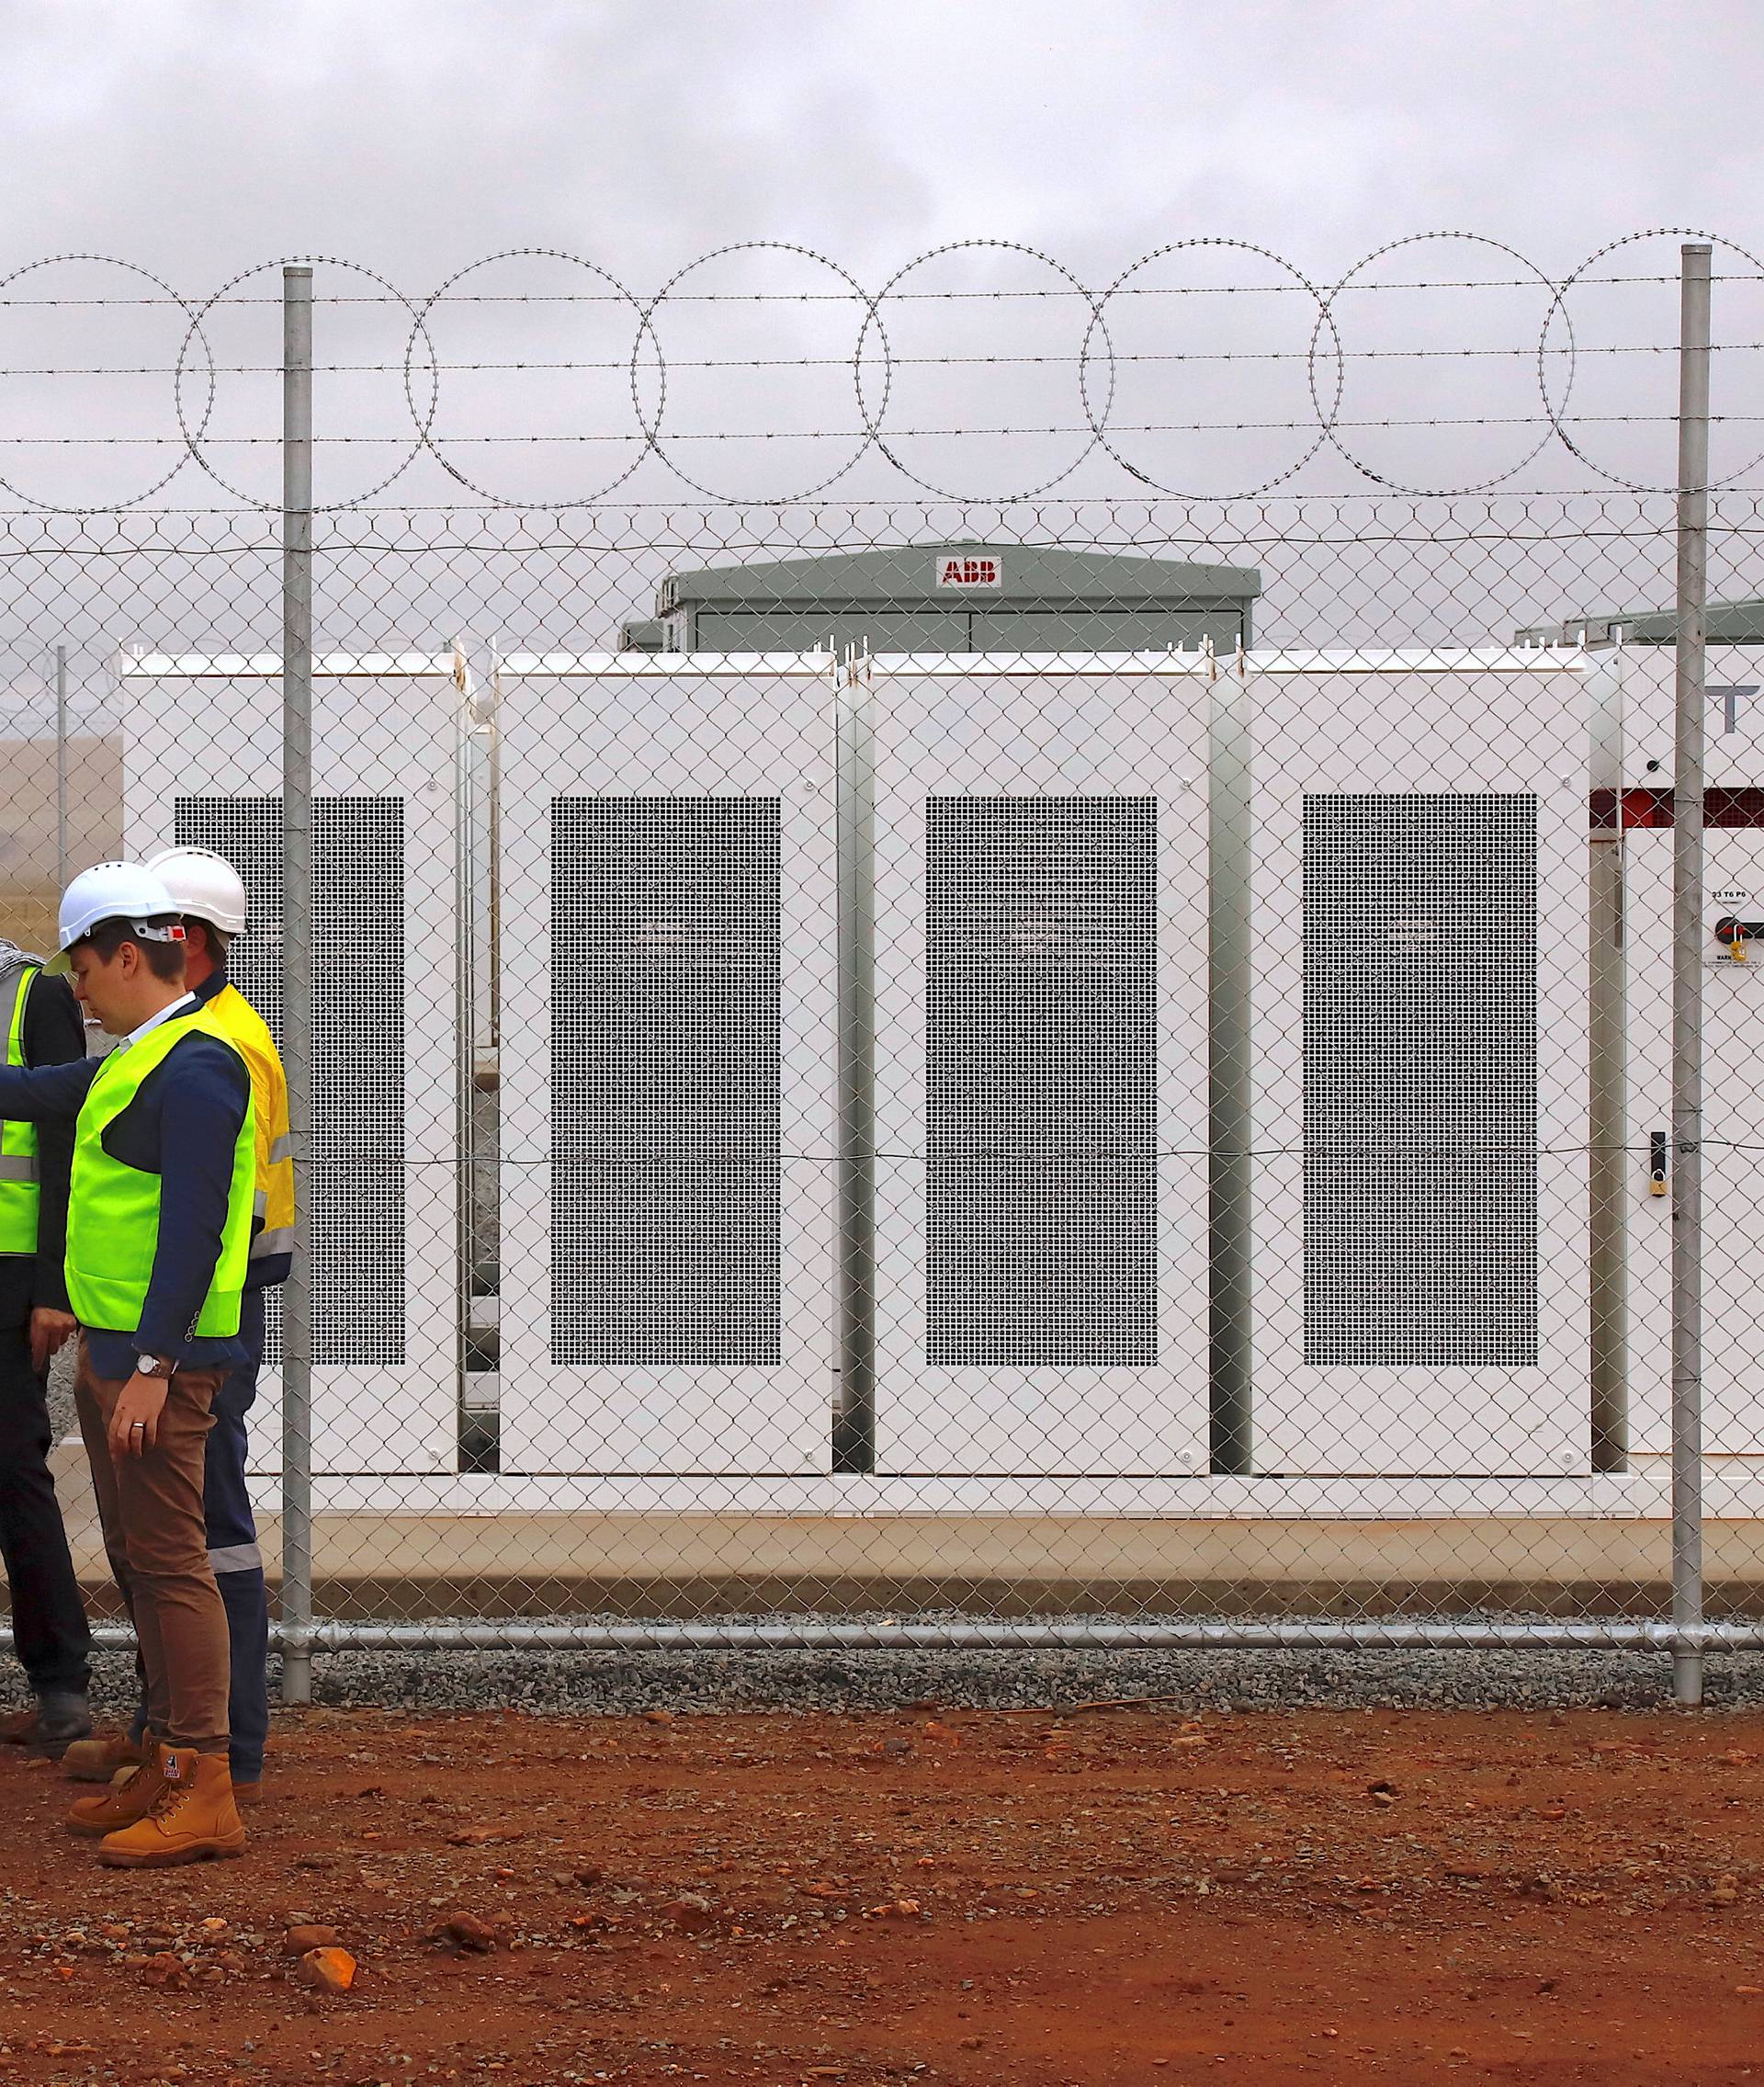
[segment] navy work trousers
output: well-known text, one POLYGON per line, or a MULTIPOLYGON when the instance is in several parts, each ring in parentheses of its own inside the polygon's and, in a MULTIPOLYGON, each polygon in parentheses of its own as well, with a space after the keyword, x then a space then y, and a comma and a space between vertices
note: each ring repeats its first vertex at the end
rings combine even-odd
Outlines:
POLYGON ((89 1677, 90 1636, 51 1469, 51 1429, 46 1397, 46 1378, 30 1367, 28 1324, 0 1319, 0 1554, 8 1584, 17 1652, 33 1691, 85 1695, 89 1677))

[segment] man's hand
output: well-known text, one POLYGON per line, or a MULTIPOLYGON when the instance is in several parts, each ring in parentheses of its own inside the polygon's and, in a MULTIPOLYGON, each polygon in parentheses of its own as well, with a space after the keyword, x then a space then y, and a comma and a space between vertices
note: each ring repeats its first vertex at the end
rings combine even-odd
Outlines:
POLYGON ((156 1444, 158 1422, 167 1397, 167 1380, 134 1374, 127 1380, 114 1408, 107 1435, 113 1460, 119 1461, 130 1455, 140 1457, 156 1444))
POLYGON ((29 1325, 30 1357, 33 1370, 40 1375, 47 1369, 50 1360, 77 1331, 77 1321, 71 1312, 51 1308, 34 1308, 30 1315, 29 1325))

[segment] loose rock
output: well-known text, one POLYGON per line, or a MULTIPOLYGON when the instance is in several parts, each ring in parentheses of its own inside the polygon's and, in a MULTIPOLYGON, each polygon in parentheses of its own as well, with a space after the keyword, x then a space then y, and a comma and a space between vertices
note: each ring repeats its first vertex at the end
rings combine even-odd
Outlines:
POLYGON ((462 1948, 479 1953, 486 1953, 495 1948, 499 1938, 494 1929, 472 1914, 461 1911, 450 1916, 444 1924, 443 1934, 462 1948))
POLYGON ((346 1951, 334 1946, 309 1950, 300 1959, 301 1972, 307 1982, 318 1991, 339 1994, 348 1991, 355 1982, 357 1968, 356 1960, 346 1951))
POLYGON ((334 1927, 324 1923, 311 1923, 289 1928, 284 1936, 283 1948, 288 1954, 303 1957, 311 1952, 339 1946, 340 1937, 334 1927))

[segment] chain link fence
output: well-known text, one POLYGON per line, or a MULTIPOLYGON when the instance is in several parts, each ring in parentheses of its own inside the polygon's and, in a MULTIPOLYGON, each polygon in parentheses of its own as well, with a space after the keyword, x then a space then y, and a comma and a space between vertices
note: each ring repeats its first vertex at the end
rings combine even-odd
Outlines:
MULTIPOLYGON (((1674 271, 1544 282, 1543 333, 1506 357, 1547 400, 1524 427, 1354 359, 1352 278, 1310 296, 1298 350, 1208 349, 1235 384, 1257 357, 1325 402, 1294 486, 1212 500, 1171 496, 1085 391, 1114 490, 972 500, 936 493, 873 403, 858 434, 886 492, 765 499, 637 497, 666 446, 639 387, 630 500, 544 505, 426 451, 472 505, 389 504, 377 463, 365 493, 326 505, 300 491, 326 437, 324 329, 362 314, 319 295, 320 413, 311 442, 298 269, 288 350, 232 367, 288 390, 287 437, 215 392, 217 305, 174 301, 205 355, 209 404, 181 429, 205 468, 244 445, 236 498, 200 507, 92 498, 0 513, 0 652, 6 662, 0 933, 45 947, 61 880, 96 859, 197 842, 235 862, 253 904, 234 977, 311 1072, 300 1163, 311 1248, 252 1418, 252 1473, 292 1659, 354 1645, 987 1642, 1741 1644, 1764 1641, 1758 1154, 1764 1028, 1764 528, 1741 459, 1708 501, 1706 854, 1694 940, 1707 1135, 1675 1125, 1673 896, 1683 518, 1669 489, 1677 416, 1644 379, 1574 422, 1550 356, 1588 280, 1679 293, 1674 271), (1707 1246, 1698 1442, 1676 1332, 1671 1219, 1689 1144, 1700 1146, 1707 1246), (1435 494, 1351 451, 1403 432, 1410 464, 1526 454, 1435 494), (1350 430, 1341 399, 1388 380, 1393 402, 1350 430), (288 516, 245 471, 290 466, 288 516), (299 814, 311 891, 284 875, 299 814), (1593 424, 1629 448, 1592 462, 1593 424)), ((1107 334, 1117 391, 1159 374, 1121 285, 1085 299, 1084 384, 1107 334)), ((1046 305, 1014 317, 1032 390, 968 428, 993 453, 1030 442, 1046 305)), ((674 410, 708 370, 738 403, 774 369, 752 337, 671 372, 674 410)), ((74 1449, 60 1472, 94 1598, 104 1563, 74 1449)), ((1416 329, 1387 357, 1496 357, 1416 329)), ((851 289, 865 329, 886 327, 901 298, 851 289)), ((1198 439, 1212 423, 1148 414, 1138 435, 1198 439)), ((279 325, 282 284, 258 276, 248 300, 279 325)), ((890 335, 889 386, 923 375, 901 344, 890 335)), ((443 425, 419 394, 416 448, 443 425)))

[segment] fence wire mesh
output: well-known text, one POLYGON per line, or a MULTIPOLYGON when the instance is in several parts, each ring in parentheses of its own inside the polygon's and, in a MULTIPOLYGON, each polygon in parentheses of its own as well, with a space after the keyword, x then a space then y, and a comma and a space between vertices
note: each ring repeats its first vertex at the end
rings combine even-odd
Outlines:
MULTIPOLYGON (((1045 258, 981 243, 913 267, 978 258, 980 290, 753 289, 753 255, 826 276, 820 258, 752 248, 695 265, 733 341, 679 350, 689 270, 646 303, 611 284, 556 296, 590 331, 560 353, 557 313, 504 255, 475 280, 492 312, 463 359, 438 349, 442 302, 314 277, 321 377, 401 380, 415 416, 395 506, 384 459, 313 516, 311 1528, 316 1642, 635 1642, 673 1630, 796 1641, 937 1635, 1670 1641, 1673 1413, 1669 1271, 1675 520, 1661 335, 1587 312, 1589 286, 1676 305, 1677 271, 1609 254, 1555 284, 1490 243, 1459 242, 1426 285, 1396 248, 1327 291, 1229 242, 1154 256, 1098 294, 1045 258), (494 347, 509 305, 544 330, 567 404, 543 441, 625 443, 623 502, 544 503, 526 362, 494 347), (727 498, 679 448, 683 418, 724 471, 853 437, 838 494, 727 498), (1542 302, 1535 331, 1452 336, 1401 300, 1417 289, 1542 302), (1041 483, 1028 450, 1078 434, 1105 491, 953 498, 933 485, 1041 483), (514 480, 461 463, 429 386, 467 375, 514 480), (856 422, 760 411, 831 367, 857 382, 856 422), (1253 492, 1204 501, 1157 490, 1238 442, 1253 492), (1206 403, 1246 371, 1307 391, 1311 416, 1206 403), (668 434, 637 355, 591 344, 616 322, 667 369, 668 434), (635 430, 584 415, 579 380, 626 385, 635 430), (771 357, 772 296, 830 335, 771 357), (1037 386, 1061 359, 1083 421, 1036 416, 1037 386), (1297 346, 1245 305, 1303 292, 1297 346), (1186 335, 1144 334, 1179 265, 1186 335), (404 353, 347 344, 403 309, 404 353), (1377 276, 1383 346, 1348 338, 1377 276), (1525 414, 1497 411, 1491 369, 1530 388, 1525 414), (426 471, 472 505, 425 505, 426 471), (1555 358, 1574 336, 1577 413, 1555 358), (944 434, 961 471, 918 456, 944 434)), ((283 1015, 283 531, 276 510, 277 355, 218 343, 279 323, 280 279, 260 273, 200 305, 152 287, 152 321, 185 320, 170 362, 7 351, 0 409, 28 378, 172 377, 181 425, 166 461, 232 487, 208 507, 108 492, 38 392, 0 425, 0 450, 60 448, 79 493, 0 514, 0 653, 6 660, 0 933, 46 947, 61 882, 93 861, 198 842, 236 864, 253 907, 232 972, 275 1029, 283 1015)), ((1764 1605, 1757 1332, 1764 844, 1764 518, 1747 483, 1745 387, 1716 359, 1720 468, 1710 523, 1703 1515, 1708 1613, 1736 1642, 1764 1605)), ((279 1323, 273 1320, 251 1466, 272 1563, 286 1486, 279 1323)), ((58 1462, 83 1573, 99 1599, 104 1565, 75 1449, 58 1462)), ((0 324, 39 313, 26 270, 0 284, 0 324)), ((1749 319, 1716 341, 1735 371, 1764 351, 1749 319)), ((339 408, 323 442, 397 448, 339 408)), ((1756 266, 1722 244, 1736 308, 1758 292, 1756 266)))

